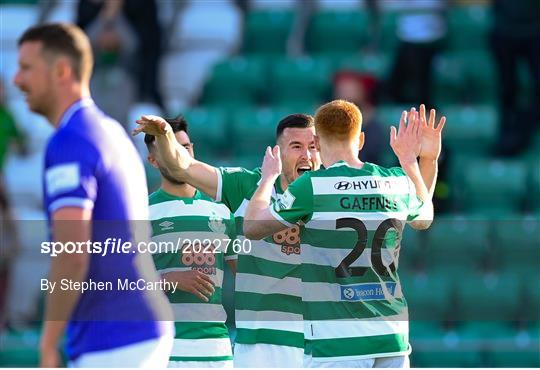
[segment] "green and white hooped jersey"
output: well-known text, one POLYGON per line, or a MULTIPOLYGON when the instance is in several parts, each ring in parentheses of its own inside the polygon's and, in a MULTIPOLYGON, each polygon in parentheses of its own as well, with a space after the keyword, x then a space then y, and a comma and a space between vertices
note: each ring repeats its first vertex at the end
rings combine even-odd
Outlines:
POLYGON ((225 361, 232 360, 232 353, 228 330, 226 324, 226 313, 222 305, 222 291, 224 260, 237 259, 230 244, 225 252, 226 240, 232 240, 236 237, 234 217, 226 206, 215 202, 198 191, 193 198, 184 198, 173 196, 160 189, 149 196, 152 242, 171 242, 175 247, 160 249, 153 257, 156 268, 160 274, 171 271, 187 271, 196 269, 209 275, 215 284, 215 291, 207 303, 192 294, 178 290, 167 294, 174 311, 176 335, 169 361, 225 361))
MULTIPOLYGON (((295 226, 263 240, 251 240, 251 251, 247 253, 239 253, 235 289, 235 317, 237 332, 236 343, 253 344, 262 343, 300 348, 304 348, 304 334, 301 292, 299 227, 295 226)), ((223 202, 235 215, 239 239, 245 240, 242 230, 243 220, 248 203, 257 188, 261 178, 260 168, 252 171, 236 167, 218 168, 218 181, 217 200, 223 202)), ((273 195, 274 200, 283 193, 278 179, 273 195)))
POLYGON ((400 167, 388 169, 366 162, 362 169, 353 168, 341 161, 326 169, 305 173, 288 187, 282 198, 273 204, 270 212, 287 226, 300 221, 304 224, 301 231, 302 265, 302 295, 306 325, 306 353, 310 353, 315 361, 335 361, 403 355, 409 353, 407 305, 402 293, 397 270, 401 235, 405 222, 420 218, 423 204, 417 197, 414 185, 400 167))

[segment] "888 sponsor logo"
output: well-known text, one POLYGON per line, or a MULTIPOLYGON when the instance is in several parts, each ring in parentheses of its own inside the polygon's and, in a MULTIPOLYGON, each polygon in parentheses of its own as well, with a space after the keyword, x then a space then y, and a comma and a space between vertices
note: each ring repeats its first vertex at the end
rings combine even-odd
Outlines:
POLYGON ((300 255, 300 229, 298 225, 294 225, 293 227, 278 232, 273 235, 273 239, 274 243, 281 245, 281 252, 287 255, 295 254, 300 255))
POLYGON ((210 248, 209 252, 207 248, 203 248, 203 242, 198 241, 189 242, 185 242, 182 247, 181 261, 180 262, 187 267, 191 267, 192 270, 197 270, 203 273, 210 275, 216 275, 216 257, 213 252, 214 248, 210 248))

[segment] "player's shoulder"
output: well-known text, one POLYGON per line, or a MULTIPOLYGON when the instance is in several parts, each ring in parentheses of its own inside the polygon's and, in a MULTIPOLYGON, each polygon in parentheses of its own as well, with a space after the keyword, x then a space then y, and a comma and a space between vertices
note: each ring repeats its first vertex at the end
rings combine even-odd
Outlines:
POLYGON ((46 149, 46 156, 49 158, 56 158, 76 161, 79 160, 98 159, 99 155, 99 151, 95 143, 91 141, 89 137, 84 135, 84 132, 67 127, 65 128, 61 128, 54 133, 49 140, 46 149))
POLYGON ((367 162, 364 163, 364 169, 369 172, 374 176, 385 177, 396 177, 407 176, 402 168, 398 166, 390 167, 386 167, 367 162))
POLYGON ((223 166, 225 167, 219 167, 220 171, 223 173, 231 175, 238 174, 252 176, 257 176, 255 175, 261 176, 261 168, 259 167, 252 169, 251 170, 243 167, 242 167, 223 166))
POLYGON ((230 210, 224 203, 217 201, 213 199, 207 195, 199 191, 197 191, 196 195, 193 200, 194 200, 194 204, 197 208, 204 209, 209 212, 215 217, 224 218, 222 219, 227 219, 234 218, 230 210))
POLYGON ((234 181, 240 181, 246 183, 251 183, 255 184, 261 179, 262 173, 260 167, 252 169, 251 170, 243 167, 220 167, 219 170, 223 178, 228 179, 226 178, 234 179, 234 181))
POLYGON ((162 191, 158 190, 153 192, 148 196, 149 206, 165 202, 169 200, 164 194, 162 191))

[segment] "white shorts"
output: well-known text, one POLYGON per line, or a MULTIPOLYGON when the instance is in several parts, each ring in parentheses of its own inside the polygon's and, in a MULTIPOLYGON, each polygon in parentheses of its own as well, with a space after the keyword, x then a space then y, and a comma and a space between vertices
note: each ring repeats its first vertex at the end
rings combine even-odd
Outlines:
POLYGON ((234 355, 233 359, 235 368, 258 368, 262 367, 267 368, 303 368, 303 348, 276 345, 260 343, 254 344, 246 344, 236 343, 234 347, 234 355))
POLYGON ((372 358, 353 360, 337 361, 314 361, 312 355, 304 355, 304 367, 309 368, 410 368, 409 355, 402 356, 372 358))
POLYGON ((75 360, 70 362, 69 367, 87 368, 166 368, 173 343, 173 339, 172 335, 166 335, 159 338, 144 341, 108 350, 87 353, 82 355, 75 360))
POLYGON ((169 361, 168 366, 166 367, 173 368, 233 368, 233 360, 226 360, 224 361, 169 361))

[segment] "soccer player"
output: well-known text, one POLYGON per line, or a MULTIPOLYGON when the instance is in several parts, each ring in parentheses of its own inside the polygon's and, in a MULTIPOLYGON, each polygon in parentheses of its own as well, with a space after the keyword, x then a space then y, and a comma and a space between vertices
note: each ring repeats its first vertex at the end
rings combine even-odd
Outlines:
MULTIPOLYGON (((238 266, 235 289, 235 314, 237 333, 234 354, 234 367, 303 367, 304 335, 299 268, 300 264, 299 229, 296 225, 288 230, 282 231, 263 241, 252 242, 251 254, 238 254, 238 266)), ((260 169, 251 171, 243 168, 216 168, 196 160, 189 154, 188 150, 178 143, 173 131, 166 121, 157 116, 143 116, 138 122, 140 126, 134 133, 143 131, 156 137, 154 150, 161 158, 168 174, 172 179, 189 184, 224 204, 235 213, 237 224, 241 226, 246 206, 261 179, 260 169)), ((313 118, 303 114, 292 114, 281 120, 276 129, 276 140, 282 150, 283 170, 276 182, 272 197, 280 196, 288 185, 304 172, 317 169, 320 165, 319 154, 315 148, 313 118)), ((241 229, 237 229, 238 234, 242 235, 241 229)))
POLYGON ((437 128, 425 121, 425 107, 421 108, 420 116, 412 110, 406 126, 407 113, 402 114, 398 134, 392 126, 390 143, 402 166, 388 169, 358 160, 358 151, 362 148, 364 137, 361 131, 362 115, 354 104, 339 99, 322 106, 316 111, 315 122, 318 144, 324 169, 306 173, 290 184, 283 196, 270 207, 272 187, 281 170, 279 147, 267 149, 262 169, 262 179, 246 210, 244 228, 245 237, 257 240, 299 222, 303 223, 301 235, 302 245, 302 276, 306 345, 305 367, 407 367, 409 353, 407 311, 397 273, 400 236, 405 222, 418 229, 428 228, 433 217, 432 192, 425 186, 417 160, 422 154, 421 146, 424 139, 427 157, 440 149, 441 132, 445 122, 444 116, 437 128))
MULTIPOLYGON (((222 304, 222 289, 224 266, 224 260, 228 263, 232 271, 236 272, 236 257, 233 246, 233 241, 236 237, 234 216, 225 205, 213 202, 210 198, 189 184, 175 180, 162 165, 162 160, 155 146, 155 136, 145 135, 144 139, 149 152, 148 161, 161 172, 161 188, 150 195, 150 215, 153 231, 153 240, 158 243, 163 242, 172 242, 176 246, 182 244, 182 250, 159 250, 153 257, 158 271, 165 280, 178 282, 180 291, 169 292, 168 296, 175 314, 175 326, 176 332, 173 349, 170 358, 169 367, 232 367, 232 349, 226 324, 226 314, 222 304)), ((193 146, 188 135, 188 126, 183 116, 167 121, 171 126, 177 141, 194 158, 193 146)))
MULTIPOLYGON (((133 220, 148 220, 147 191, 143 165, 130 139, 121 126, 98 109, 91 99, 89 85, 93 62, 91 46, 84 32, 72 24, 45 24, 29 28, 19 39, 19 68, 13 81, 25 95, 30 110, 44 116, 57 129, 47 145, 43 180, 45 205, 54 241, 63 243, 92 241, 92 245, 104 245, 107 237, 134 242, 140 238, 149 238, 149 223, 140 221, 135 230, 133 220)), ((78 288, 85 282, 96 281, 115 287, 119 281, 157 281, 158 277, 149 254, 142 254, 133 249, 126 253, 93 254, 94 248, 80 248, 82 253, 61 253, 52 258, 48 279, 50 284, 56 283, 56 290, 46 295, 45 319, 40 345, 40 364, 43 368, 60 366, 59 342, 66 329, 66 351, 72 367, 165 367, 172 346, 173 328, 170 319, 170 306, 162 291, 113 289, 112 291, 96 289, 84 291, 78 288), (61 279, 71 282, 66 290, 59 289, 61 279)))

